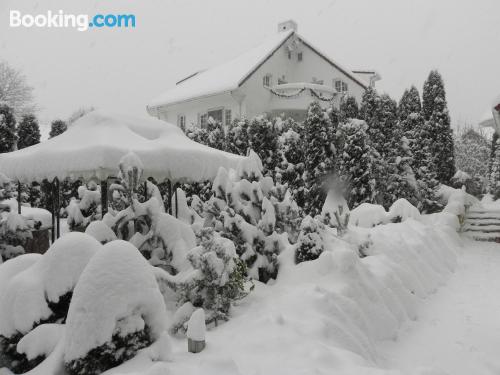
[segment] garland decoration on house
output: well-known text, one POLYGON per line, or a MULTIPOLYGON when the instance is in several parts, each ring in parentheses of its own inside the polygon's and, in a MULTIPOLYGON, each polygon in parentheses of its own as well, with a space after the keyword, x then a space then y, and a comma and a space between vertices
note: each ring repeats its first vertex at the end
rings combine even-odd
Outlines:
POLYGON ((269 88, 269 91, 273 94, 279 97, 284 98, 293 98, 297 97, 301 94, 306 90, 306 88, 302 88, 295 92, 290 94, 281 93, 271 88, 269 88))
POLYGON ((312 95, 313 96, 317 99, 321 101, 329 102, 333 100, 335 96, 336 95, 331 95, 333 96, 329 98, 325 96, 324 97, 321 93, 317 93, 314 89, 311 88, 309 89, 312 95))
POLYGON ((288 94, 284 94, 286 93, 279 92, 270 87, 268 89, 272 94, 277 96, 281 98, 284 98, 288 99, 295 98, 301 95, 304 91, 309 90, 312 96, 321 101, 329 102, 333 100, 335 96, 335 94, 330 97, 323 96, 321 93, 315 91, 314 89, 310 88, 302 87, 304 88, 299 89, 295 92, 288 94))

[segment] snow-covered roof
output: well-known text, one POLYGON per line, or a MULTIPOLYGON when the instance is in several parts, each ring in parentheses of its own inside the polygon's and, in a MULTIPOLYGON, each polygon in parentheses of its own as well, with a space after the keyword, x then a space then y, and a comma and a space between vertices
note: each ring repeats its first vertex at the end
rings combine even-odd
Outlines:
POLYGON ((300 36, 292 29, 280 32, 268 38, 263 43, 227 62, 209 69, 195 73, 178 82, 176 86, 170 89, 152 100, 148 107, 152 108, 166 105, 170 105, 193 99, 232 91, 236 89, 244 83, 248 77, 278 49, 293 35, 295 34, 299 40, 338 69, 347 75, 362 86, 365 87, 368 85, 349 70, 343 67, 329 58, 301 36, 300 36))
POLYGON ((138 155, 144 165, 144 177, 153 177, 161 181, 166 178, 177 181, 182 180, 200 181, 212 179, 216 176, 219 167, 232 168, 236 169, 241 161, 247 158, 207 147, 191 140, 177 126, 149 117, 140 117, 112 114, 100 111, 93 111, 75 122, 65 133, 41 143, 27 148, 0 155, 0 171, 11 178, 22 182, 48 180, 55 178, 63 179, 69 177, 88 179, 94 177, 101 179, 118 175, 119 160, 126 154, 131 151, 138 155))

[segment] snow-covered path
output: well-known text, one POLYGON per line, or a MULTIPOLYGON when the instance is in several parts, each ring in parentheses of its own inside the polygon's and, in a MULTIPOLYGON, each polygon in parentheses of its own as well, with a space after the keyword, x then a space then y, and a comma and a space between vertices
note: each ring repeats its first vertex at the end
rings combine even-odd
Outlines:
POLYGON ((411 374, 419 367, 430 369, 423 374, 434 375, 442 374, 457 375, 500 375, 500 244, 472 242, 467 242, 456 271, 451 277, 445 286, 441 287, 436 294, 424 301, 419 310, 419 317, 417 321, 407 323, 401 330, 398 340, 394 342, 384 342, 380 348, 380 352, 385 357, 387 368, 400 369, 403 374, 411 374))

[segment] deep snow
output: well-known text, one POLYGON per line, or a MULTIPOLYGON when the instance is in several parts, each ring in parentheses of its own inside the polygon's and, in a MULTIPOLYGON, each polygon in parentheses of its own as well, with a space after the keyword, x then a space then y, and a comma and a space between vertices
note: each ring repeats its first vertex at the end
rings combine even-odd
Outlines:
POLYGON ((500 244, 467 241, 455 273, 438 292, 423 302, 419 314, 418 320, 404 325, 397 340, 384 342, 380 350, 388 367, 400 369, 405 374, 416 368, 435 368, 434 372, 429 370, 428 375, 496 375, 500 374, 500 300, 499 296, 500 286, 500 244))

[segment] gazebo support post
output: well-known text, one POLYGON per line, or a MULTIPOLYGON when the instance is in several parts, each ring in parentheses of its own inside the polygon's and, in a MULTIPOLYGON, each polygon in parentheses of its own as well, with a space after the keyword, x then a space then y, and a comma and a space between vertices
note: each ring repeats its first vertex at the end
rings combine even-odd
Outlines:
POLYGON ((101 215, 103 219, 104 215, 108 212, 108 188, 107 179, 103 179, 100 183, 101 191, 101 215))
POLYGON ((172 215, 172 203, 171 205, 172 197, 172 185, 170 179, 168 179, 167 182, 167 191, 168 195, 167 200, 168 208, 167 212, 171 215, 172 215))
POLYGON ((56 238, 60 238, 60 183, 58 178, 56 177, 54 180, 54 199, 55 207, 56 227, 56 238))
POLYGON ((22 196, 21 198, 22 192, 22 186, 20 182, 18 180, 17 187, 17 191, 18 209, 18 214, 21 214, 21 206, 22 196))
POLYGON ((47 183, 50 188, 50 196, 51 200, 50 201, 51 221, 52 226, 51 227, 51 243, 54 243, 56 234, 55 232, 56 228, 55 219, 55 196, 54 191, 53 184, 47 181, 47 183))
POLYGON ((175 202, 175 217, 178 218, 178 200, 177 189, 178 185, 176 183, 174 186, 175 202))
POLYGON ((144 189, 145 203, 148 199, 148 188, 147 181, 148 183, 147 178, 144 182, 144 189))

